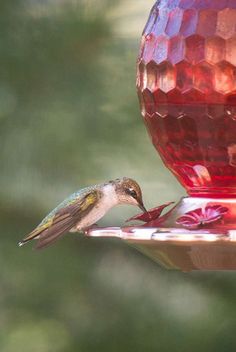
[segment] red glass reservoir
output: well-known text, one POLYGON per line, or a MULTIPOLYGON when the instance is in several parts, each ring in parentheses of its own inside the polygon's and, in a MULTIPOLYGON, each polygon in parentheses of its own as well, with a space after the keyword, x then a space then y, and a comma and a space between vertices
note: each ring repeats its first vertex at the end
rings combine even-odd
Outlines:
POLYGON ((143 33, 138 63, 137 85, 143 118, 153 143, 165 164, 175 175, 191 196, 230 197, 236 197, 236 0, 159 0, 154 5, 143 33))

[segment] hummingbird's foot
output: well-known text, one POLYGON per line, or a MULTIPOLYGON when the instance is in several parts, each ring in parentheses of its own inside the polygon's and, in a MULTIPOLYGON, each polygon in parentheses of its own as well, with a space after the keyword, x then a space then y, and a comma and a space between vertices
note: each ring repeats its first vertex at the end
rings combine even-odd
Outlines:
POLYGON ((98 228, 98 224, 96 222, 95 224, 91 224, 93 225, 87 227, 82 230, 82 231, 86 232, 91 229, 95 229, 98 228))
POLYGON ((96 223, 92 225, 87 227, 82 230, 79 231, 83 232, 86 236, 89 230, 98 228, 98 223, 97 225, 96 223))
POLYGON ((94 229, 98 227, 98 224, 94 223, 96 224, 92 224, 92 225, 82 229, 80 228, 75 227, 70 230, 69 232, 73 233, 78 232, 76 233, 81 233, 85 234, 84 233, 86 234, 89 229, 94 229))

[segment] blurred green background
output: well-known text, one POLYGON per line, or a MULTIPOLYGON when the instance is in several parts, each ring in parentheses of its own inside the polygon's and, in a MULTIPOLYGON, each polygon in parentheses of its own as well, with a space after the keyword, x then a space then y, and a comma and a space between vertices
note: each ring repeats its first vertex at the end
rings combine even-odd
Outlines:
MULTIPOLYGON (((163 166, 149 140, 140 116, 135 87, 135 64, 141 32, 153 1, 149 0, 36 0, 16 1, 0 0, 0 97, 1 169, 0 206, 1 210, 0 285, 0 352, 21 352, 160 351, 205 351, 235 351, 236 345, 235 331, 236 285, 236 273, 195 273, 187 274, 166 271, 136 251, 117 240, 85 239, 75 234, 69 234, 45 251, 36 252, 31 250, 31 245, 18 249, 17 242, 36 225, 47 212, 68 195, 81 187, 125 175, 136 179, 142 186, 147 207, 178 199, 184 192, 172 176, 163 166)), ((137 213, 137 209, 123 206, 112 210, 99 224, 104 225, 121 225, 128 216, 137 213)))

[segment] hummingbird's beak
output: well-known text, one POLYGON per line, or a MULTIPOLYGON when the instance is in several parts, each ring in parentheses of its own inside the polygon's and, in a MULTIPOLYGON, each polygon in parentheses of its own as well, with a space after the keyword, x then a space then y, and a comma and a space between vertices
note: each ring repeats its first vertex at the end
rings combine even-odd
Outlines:
POLYGON ((139 207, 145 214, 147 211, 143 203, 144 202, 142 202, 138 204, 139 207))

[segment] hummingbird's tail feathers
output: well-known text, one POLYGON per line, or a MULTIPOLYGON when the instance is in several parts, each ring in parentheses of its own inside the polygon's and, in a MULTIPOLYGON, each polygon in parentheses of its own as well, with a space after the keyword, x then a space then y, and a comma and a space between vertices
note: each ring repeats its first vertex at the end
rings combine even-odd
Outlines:
POLYGON ((62 221, 49 228, 47 232, 43 233, 39 236, 39 239, 36 246, 36 249, 41 249, 46 248, 55 242, 67 232, 69 231, 71 225, 68 226, 68 222, 66 221, 62 221))
POLYGON ((38 239, 42 232, 43 232, 48 229, 46 228, 38 227, 35 229, 29 234, 21 241, 18 244, 20 247, 24 245, 33 239, 38 239))
POLYGON ((46 226, 39 226, 28 235, 20 242, 19 241, 19 246, 22 246, 28 242, 34 239, 38 239, 38 242, 35 248, 38 249, 42 249, 47 247, 53 243, 67 232, 68 232, 71 226, 71 220, 69 216, 64 215, 55 219, 53 224, 50 226, 44 227, 46 226))
POLYGON ((54 243, 56 241, 71 229, 76 224, 76 220, 72 217, 70 213, 60 213, 55 216, 55 217, 53 221, 53 224, 45 231, 40 234, 36 249, 42 249, 47 247, 54 243))
POLYGON ((40 237, 35 248, 35 249, 39 250, 44 249, 50 246, 55 243, 58 239, 62 237, 67 231, 65 231, 59 234, 57 233, 52 234, 48 237, 49 236, 41 237, 40 237))

